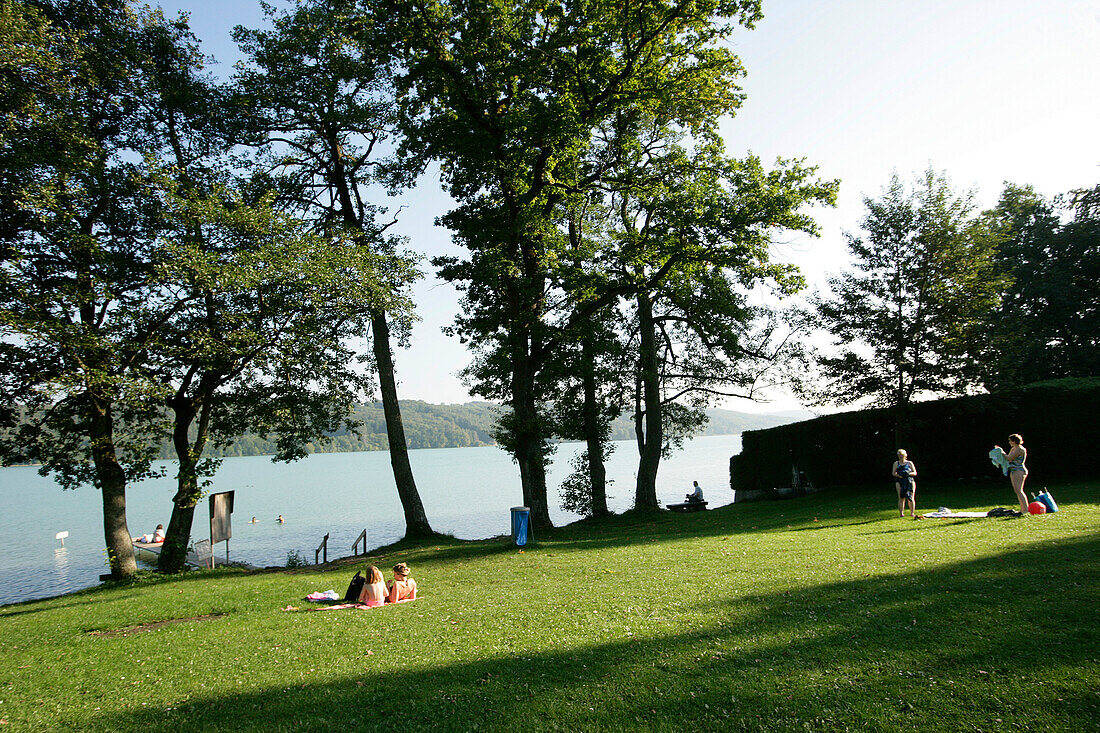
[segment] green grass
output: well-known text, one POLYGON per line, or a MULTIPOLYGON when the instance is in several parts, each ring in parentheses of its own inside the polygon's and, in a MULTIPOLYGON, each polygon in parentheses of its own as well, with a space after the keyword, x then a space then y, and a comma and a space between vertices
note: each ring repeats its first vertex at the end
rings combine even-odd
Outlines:
MULTIPOLYGON (((457 730, 1077 731, 1098 730, 1100 676, 1100 511, 1094 482, 1050 486, 1063 511, 1040 517, 946 521, 897 519, 892 488, 874 494, 837 490, 789 501, 732 506, 701 514, 630 515, 563 528, 522 552, 498 540, 472 543, 443 539, 424 545, 388 548, 370 561, 387 568, 399 559, 409 561, 424 597, 413 603, 367 611, 307 612, 302 597, 312 590, 344 589, 354 566, 250 574, 223 570, 99 589, 0 609, 0 730, 204 731, 229 730, 457 730), (145 623, 211 615, 219 616, 109 635, 145 623)), ((980 508, 1012 504, 1007 481, 964 487, 920 485, 920 507, 980 508)))

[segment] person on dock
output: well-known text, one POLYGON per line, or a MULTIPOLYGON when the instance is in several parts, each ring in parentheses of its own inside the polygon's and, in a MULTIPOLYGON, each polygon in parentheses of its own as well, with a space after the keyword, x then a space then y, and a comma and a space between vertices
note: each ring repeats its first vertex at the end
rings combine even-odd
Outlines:
POLYGON ((994 446, 994 450, 999 450, 1004 455, 1007 462, 1007 470, 1012 486, 1020 505, 1020 510, 1024 516, 1028 515, 1028 502, 1023 487, 1029 472, 1024 463, 1027 456, 1027 451, 1024 447, 1022 437, 1018 434, 1013 434, 1008 437, 1010 449, 1006 454, 1000 446, 994 446))
POLYGON ((162 524, 158 524, 152 534, 145 534, 139 537, 133 537, 131 541, 151 544, 162 543, 166 536, 166 532, 162 524))
POLYGON ((693 481, 693 491, 685 496, 688 502, 703 502, 703 492, 697 481, 693 481))
POLYGON ((372 565, 367 568, 364 584, 359 596, 358 602, 369 607, 374 607, 381 606, 386 600, 388 592, 387 588, 382 572, 375 566, 372 565))
POLYGON ((387 603, 393 603, 410 600, 415 600, 417 596, 417 586, 415 581, 410 577, 410 571, 408 566, 405 562, 401 562, 393 566, 393 573, 394 577, 393 581, 390 585, 388 595, 386 599, 387 603))
POLYGON ((910 507, 913 518, 917 518, 915 507, 915 483, 913 479, 917 474, 915 466, 907 457, 907 452, 900 448, 897 452, 897 461, 893 464, 892 473, 896 480, 895 485, 898 497, 899 516, 904 517, 906 505, 910 507))

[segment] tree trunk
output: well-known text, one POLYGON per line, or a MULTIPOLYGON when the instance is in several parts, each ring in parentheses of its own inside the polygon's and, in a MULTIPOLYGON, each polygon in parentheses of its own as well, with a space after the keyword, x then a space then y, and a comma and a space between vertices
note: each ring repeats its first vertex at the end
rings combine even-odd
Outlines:
POLYGON ((601 439, 593 351, 589 338, 582 340, 582 358, 584 401, 583 416, 591 490, 591 510, 593 516, 605 516, 609 514, 606 490, 606 473, 603 457, 603 445, 601 439))
POLYGON ((900 402, 894 405, 894 418, 895 448, 898 449, 904 448, 908 439, 909 427, 908 404, 904 402, 900 402))
POLYGON ((132 541, 126 518, 126 481, 125 474, 117 459, 113 438, 113 418, 110 404, 97 404, 97 399, 89 397, 92 402, 90 409, 89 433, 96 476, 102 495, 105 542, 112 576, 117 579, 132 578, 137 570, 132 541))
POLYGON ((532 527, 536 529, 548 530, 553 527, 548 511, 545 469, 545 458, 539 417, 534 392, 534 376, 525 336, 513 333, 513 345, 512 404, 514 421, 515 458, 519 466, 524 504, 529 508, 532 527))
POLYGON ((390 344, 390 333, 385 312, 380 310, 371 314, 373 350, 377 367, 387 432, 390 460, 399 496, 404 512, 406 524, 406 537, 426 537, 433 534, 416 486, 408 454, 408 450, 397 393, 394 364, 390 344))
POLYGON ((635 509, 656 509, 658 505, 656 494, 656 481, 663 442, 663 433, 655 327, 652 314, 652 304, 647 294, 640 294, 637 299, 640 333, 639 362, 645 409, 645 424, 644 437, 639 444, 640 455, 636 488, 635 509))
MULTIPOLYGON (((196 469, 198 454, 193 452, 188 436, 188 432, 196 414, 195 406, 184 397, 173 401, 172 407, 176 415, 173 431, 173 443, 179 462, 179 471, 177 477, 177 492, 173 499, 173 508, 158 563, 158 570, 163 573, 178 573, 184 569, 196 505, 201 495, 198 485, 196 469)), ((205 442, 205 435, 200 435, 196 443, 205 442)))

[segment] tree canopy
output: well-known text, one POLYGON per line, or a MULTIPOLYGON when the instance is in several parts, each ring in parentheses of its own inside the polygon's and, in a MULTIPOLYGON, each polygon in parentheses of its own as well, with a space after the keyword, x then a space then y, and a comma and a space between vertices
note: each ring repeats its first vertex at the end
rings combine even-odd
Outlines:
POLYGON ((987 315, 998 302, 1005 283, 996 270, 997 238, 983 219, 975 214, 971 194, 957 194, 944 176, 929 170, 908 190, 896 174, 878 199, 865 198, 864 236, 846 236, 854 267, 830 280, 832 293, 820 295, 813 301, 819 326, 831 335, 837 351, 817 354, 820 381, 811 383, 804 393, 818 402, 846 404, 865 399, 902 410, 918 395, 962 393, 978 384, 977 362, 984 347, 982 338, 987 315))

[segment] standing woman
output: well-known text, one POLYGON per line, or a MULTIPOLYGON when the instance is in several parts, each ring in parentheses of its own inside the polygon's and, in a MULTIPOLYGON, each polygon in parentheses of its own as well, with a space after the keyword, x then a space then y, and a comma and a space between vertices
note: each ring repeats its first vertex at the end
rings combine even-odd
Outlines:
POLYGON ((906 504, 910 505, 913 518, 917 517, 915 509, 915 482, 912 477, 916 476, 917 472, 913 463, 907 459, 907 452, 900 448, 897 452, 897 461, 893 463, 892 474, 896 478, 895 485, 898 497, 899 516, 904 517, 906 504))
MULTIPOLYGON (((1021 514, 1028 515, 1028 504, 1024 490, 1024 484, 1028 474, 1028 470, 1024 464, 1027 456, 1027 451, 1024 447, 1022 437, 1018 434, 1013 434, 1008 437, 1010 448, 1006 455, 1008 475, 1019 502, 1021 514)), ((1000 450, 1004 453, 1000 446, 994 446, 995 450, 1000 450)))

